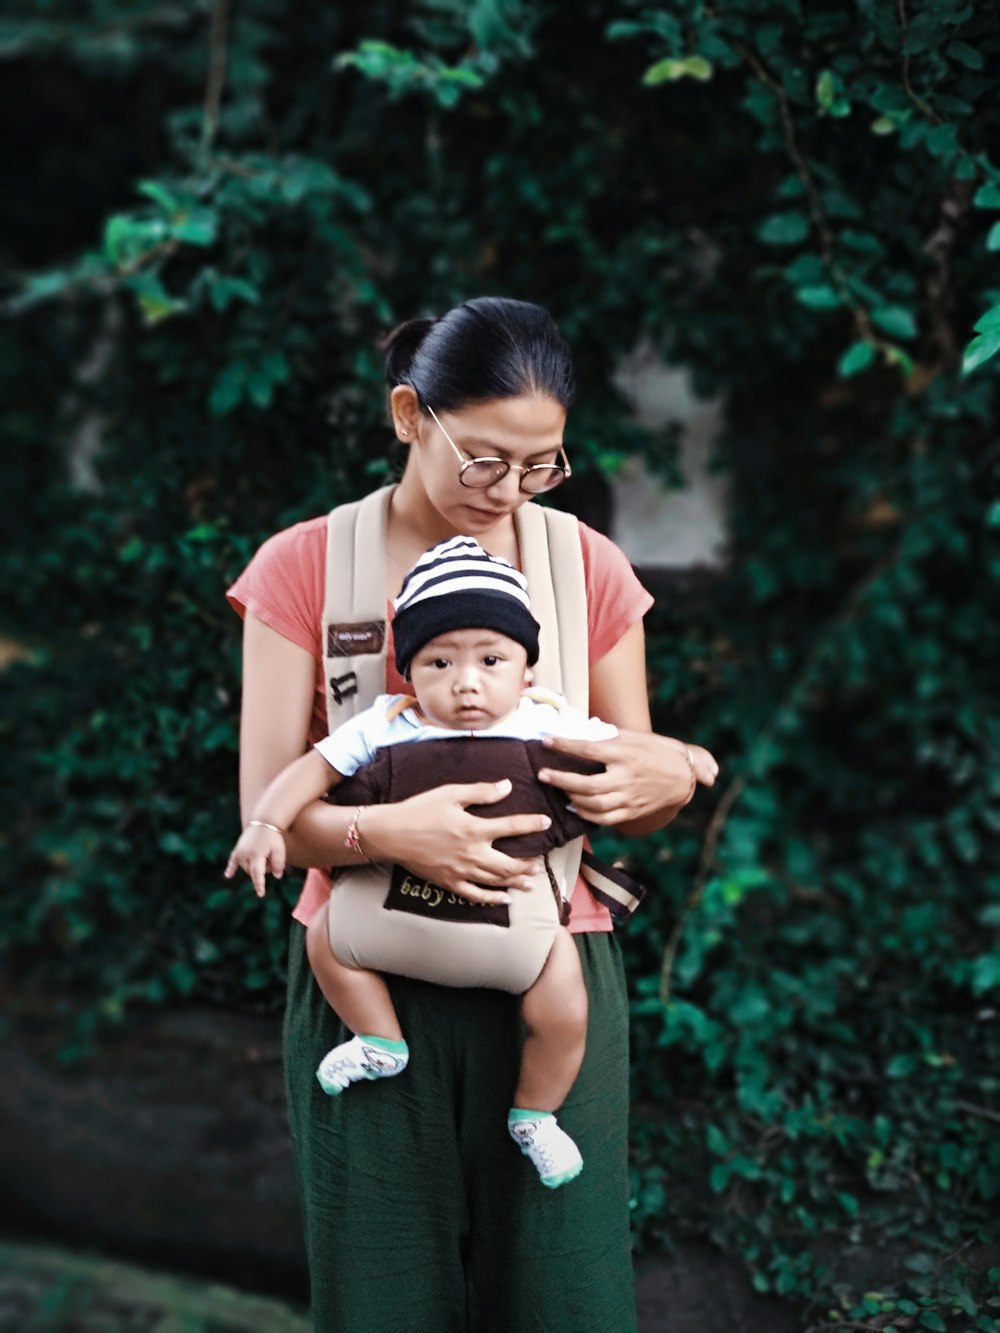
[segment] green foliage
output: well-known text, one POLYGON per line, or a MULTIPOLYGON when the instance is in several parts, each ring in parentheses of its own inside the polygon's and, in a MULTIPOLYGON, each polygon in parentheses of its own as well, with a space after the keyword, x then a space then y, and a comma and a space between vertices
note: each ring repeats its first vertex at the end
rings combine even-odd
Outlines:
POLYGON ((220 881, 234 826, 238 625, 222 594, 264 535, 366 490, 390 468, 376 341, 394 321, 487 290, 529 297, 551 307, 574 346, 582 387, 566 441, 583 483, 639 452, 665 478, 676 471, 670 440, 631 425, 611 385, 615 365, 638 344, 688 368, 699 391, 725 402, 717 462, 730 481, 730 561, 701 606, 666 599, 647 626, 657 726, 704 741, 721 757, 723 777, 665 832, 627 849, 657 889, 625 937, 634 997, 634 1224, 640 1245, 695 1232, 744 1257, 757 1286, 809 1306, 814 1327, 994 1329, 1000 1317, 995 1278, 974 1262, 1000 1193, 996 993, 1000 981, 996 676, 1000 522, 992 432, 1000 351, 995 84, 1000 25, 992 8, 943 0, 845 7, 597 1, 578 7, 491 2, 281 8, 253 0, 210 28, 200 8, 93 3, 57 20, 25 5, 3 24, 6 57, 51 117, 56 87, 102 88, 147 149, 123 170, 121 136, 94 141, 88 186, 38 144, 37 200, 59 197, 59 228, 91 191, 105 223, 40 242, 29 208, 7 246, 25 272, 10 290, 2 352, 8 631, 26 650, 2 677, 9 889, 0 910, 18 974, 81 995, 77 1039, 137 1004, 194 996, 279 1006, 289 884, 260 904, 220 881))

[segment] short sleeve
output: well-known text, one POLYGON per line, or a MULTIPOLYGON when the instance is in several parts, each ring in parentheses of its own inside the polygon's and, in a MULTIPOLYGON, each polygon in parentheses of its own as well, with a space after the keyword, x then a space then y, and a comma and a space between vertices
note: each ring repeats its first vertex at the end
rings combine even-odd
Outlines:
POLYGON ((315 748, 324 760, 344 777, 352 777, 358 769, 371 762, 377 750, 384 741, 386 730, 386 709, 391 697, 382 695, 378 697, 373 705, 337 726, 333 732, 316 743, 315 748))
POLYGON ((588 616, 589 660, 591 665, 602 658, 653 605, 653 598, 638 579, 627 557, 611 540, 581 522, 580 533, 587 590, 588 616))
POLYGON ((322 658, 321 629, 324 598, 323 587, 325 556, 326 518, 322 516, 296 525, 273 536, 262 545, 226 594, 230 604, 243 617, 249 612, 318 659, 322 658))

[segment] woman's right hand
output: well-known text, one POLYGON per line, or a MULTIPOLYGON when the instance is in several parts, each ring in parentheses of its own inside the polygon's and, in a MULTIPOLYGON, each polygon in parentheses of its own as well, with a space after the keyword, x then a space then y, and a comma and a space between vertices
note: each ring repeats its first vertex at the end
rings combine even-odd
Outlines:
POLYGON ((358 828, 364 850, 373 861, 397 862, 413 873, 476 903, 509 903, 508 889, 526 890, 543 865, 540 858, 527 859, 510 857, 492 847, 494 839, 542 831, 551 825, 548 816, 537 814, 512 815, 489 819, 469 814, 467 806, 497 803, 508 795, 512 785, 506 779, 496 783, 447 784, 394 804, 367 806, 358 828), (497 884, 498 890, 482 887, 497 884))

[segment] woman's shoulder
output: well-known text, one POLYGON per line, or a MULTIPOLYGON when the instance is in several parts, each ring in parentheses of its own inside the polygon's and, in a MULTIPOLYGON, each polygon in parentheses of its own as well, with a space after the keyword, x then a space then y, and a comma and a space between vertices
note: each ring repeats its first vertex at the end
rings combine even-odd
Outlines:
POLYGON ((581 522, 579 526, 587 592, 591 663, 597 660, 614 645, 631 626, 642 618, 653 604, 653 598, 640 582, 626 554, 610 538, 581 522))
POLYGON ((228 601, 240 615, 251 613, 316 656, 321 656, 320 638, 324 583, 326 515, 321 515, 282 530, 265 540, 227 593, 228 601))
POLYGON ((580 538, 585 567, 589 578, 591 571, 599 574, 620 573, 626 571, 634 578, 634 574, 630 561, 622 549, 609 537, 579 520, 580 538))
POLYGON ((263 541, 258 548, 254 559, 277 560, 319 559, 325 552, 327 515, 323 514, 299 522, 274 534, 263 541))

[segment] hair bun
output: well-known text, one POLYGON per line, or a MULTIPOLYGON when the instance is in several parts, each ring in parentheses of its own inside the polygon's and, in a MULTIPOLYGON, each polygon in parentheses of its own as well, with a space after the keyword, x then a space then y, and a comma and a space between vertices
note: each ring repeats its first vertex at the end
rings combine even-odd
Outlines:
POLYGON ((401 323, 387 335, 382 346, 385 359, 385 373, 386 381, 390 388, 408 383, 413 361, 422 342, 436 322, 435 318, 415 318, 401 323))

